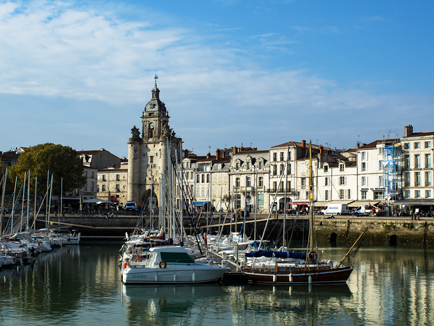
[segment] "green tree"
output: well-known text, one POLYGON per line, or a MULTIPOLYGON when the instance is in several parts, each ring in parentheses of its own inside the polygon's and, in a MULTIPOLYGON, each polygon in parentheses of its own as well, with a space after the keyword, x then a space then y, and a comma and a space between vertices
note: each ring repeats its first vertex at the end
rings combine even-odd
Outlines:
POLYGON ((39 194, 45 193, 47 188, 47 178, 53 176, 53 195, 60 195, 61 189, 61 181, 63 177, 63 192, 70 192, 75 189, 83 187, 86 180, 83 174, 83 164, 76 151, 68 146, 58 145, 50 143, 37 145, 29 148, 21 154, 18 160, 18 164, 12 167, 11 172, 8 177, 9 184, 14 183, 16 175, 18 178, 18 184, 22 185, 25 172, 30 170, 31 180, 31 191, 34 192, 35 182, 35 178, 37 175, 37 188, 39 194))

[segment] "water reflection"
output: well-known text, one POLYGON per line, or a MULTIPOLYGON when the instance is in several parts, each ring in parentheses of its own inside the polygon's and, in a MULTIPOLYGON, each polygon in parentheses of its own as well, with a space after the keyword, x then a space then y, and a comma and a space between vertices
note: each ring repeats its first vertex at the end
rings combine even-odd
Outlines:
MULTIPOLYGON (((205 285, 191 286, 147 286, 143 285, 123 286, 120 281, 118 258, 119 244, 94 244, 59 248, 53 253, 40 255, 35 265, 0 270, 0 325, 59 325, 76 325, 87 324, 91 321, 98 324, 113 325, 214 325, 345 325, 430 325, 434 319, 434 250, 422 249, 379 248, 362 248, 352 263, 354 270, 347 285, 319 286, 280 286, 258 285, 236 286, 205 285)), ((340 248, 327 248, 322 253, 323 258, 338 261, 347 250, 340 248)))
POLYGON ((187 319, 189 315, 192 315, 192 310, 200 309, 205 310, 214 305, 217 298, 221 299, 229 294, 219 284, 208 284, 206 285, 196 285, 192 286, 188 285, 173 286, 169 285, 156 286, 134 285, 122 286, 123 293, 125 300, 126 319, 129 324, 154 324, 158 323, 162 325, 173 323, 176 318, 187 319))

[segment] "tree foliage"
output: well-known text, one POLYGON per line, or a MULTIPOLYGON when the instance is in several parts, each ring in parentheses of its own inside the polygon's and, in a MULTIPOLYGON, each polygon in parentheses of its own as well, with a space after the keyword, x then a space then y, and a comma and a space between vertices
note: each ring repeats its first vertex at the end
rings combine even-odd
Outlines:
POLYGON ((75 189, 83 187, 86 180, 83 174, 83 164, 76 151, 68 146, 58 145, 50 143, 37 145, 29 148, 20 155, 17 165, 13 166, 9 174, 8 179, 9 185, 15 181, 15 177, 17 177, 19 186, 23 184, 25 172, 30 171, 31 181, 31 191, 34 192, 35 182, 35 178, 37 175, 37 188, 39 194, 45 193, 47 188, 47 180, 51 181, 51 175, 53 175, 53 195, 60 195, 61 189, 61 181, 63 177, 63 192, 70 192, 75 189))

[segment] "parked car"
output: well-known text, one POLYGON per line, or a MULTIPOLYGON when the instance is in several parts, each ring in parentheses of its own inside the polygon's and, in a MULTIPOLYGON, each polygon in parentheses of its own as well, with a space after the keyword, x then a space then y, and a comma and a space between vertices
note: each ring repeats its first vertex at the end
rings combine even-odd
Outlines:
POLYGON ((127 201, 126 205, 125 206, 125 210, 128 211, 134 211, 136 208, 135 202, 133 201, 127 201))

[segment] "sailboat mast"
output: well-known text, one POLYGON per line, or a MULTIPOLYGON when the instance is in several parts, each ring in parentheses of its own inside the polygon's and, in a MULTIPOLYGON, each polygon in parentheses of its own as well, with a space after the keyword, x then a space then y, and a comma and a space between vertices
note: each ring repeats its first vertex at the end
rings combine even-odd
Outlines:
POLYGON ((313 232, 314 224, 314 219, 313 192, 313 181, 312 160, 312 151, 311 140, 309 140, 309 168, 310 166, 309 173, 309 184, 310 214, 310 252, 314 253, 314 230, 313 232))
POLYGON ((8 169, 6 167, 5 172, 5 173, 3 177, 2 191, 1 204, 2 211, 0 213, 0 236, 2 235, 3 229, 3 225, 4 213, 5 209, 4 204, 5 195, 6 187, 7 175, 7 171, 8 169))

